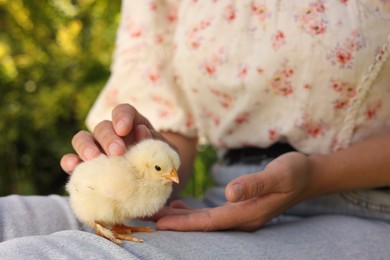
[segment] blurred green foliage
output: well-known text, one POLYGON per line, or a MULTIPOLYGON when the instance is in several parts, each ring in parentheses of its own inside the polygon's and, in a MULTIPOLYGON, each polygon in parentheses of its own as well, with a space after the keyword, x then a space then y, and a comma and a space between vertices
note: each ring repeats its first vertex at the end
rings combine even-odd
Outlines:
MULTIPOLYGON (((91 105, 108 78, 111 59, 117 27, 120 17, 120 1, 100 0, 0 0, 0 170, 0 195, 15 193, 22 194, 39 194, 62 193, 67 176, 59 167, 59 161, 62 155, 72 151, 70 140, 79 129, 85 128, 84 119, 91 105)), ((185 193, 199 196, 211 182, 206 174, 215 156, 214 151, 208 147, 202 147, 195 165, 196 174, 187 187, 185 193)))

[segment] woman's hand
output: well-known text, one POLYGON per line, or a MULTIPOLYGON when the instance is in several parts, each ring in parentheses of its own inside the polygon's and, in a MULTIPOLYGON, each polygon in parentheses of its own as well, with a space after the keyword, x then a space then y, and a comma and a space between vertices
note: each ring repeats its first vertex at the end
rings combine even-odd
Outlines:
POLYGON ((163 136, 159 132, 155 131, 149 121, 139 113, 135 108, 128 104, 120 104, 112 111, 112 120, 110 121, 106 120, 99 123, 95 128, 93 134, 86 131, 80 131, 72 138, 72 144, 77 154, 68 154, 63 156, 61 160, 61 166, 66 173, 71 173, 73 170, 79 163, 96 157, 102 153, 112 156, 125 154, 128 145, 129 146, 145 138, 153 138, 165 140, 163 136))
POLYGON ((200 230, 204 231, 234 229, 236 230, 251 231, 258 229, 269 220, 276 216, 295 204, 303 200, 305 196, 305 192, 308 188, 310 181, 310 174, 308 158, 303 154, 296 152, 292 152, 283 155, 275 159, 261 172, 245 175, 238 178, 229 183, 225 190, 225 195, 228 201, 225 205, 216 208, 196 209, 190 209, 183 202, 175 201, 156 215, 154 220, 157 220, 157 228, 161 229, 187 231, 196 231, 200 230))

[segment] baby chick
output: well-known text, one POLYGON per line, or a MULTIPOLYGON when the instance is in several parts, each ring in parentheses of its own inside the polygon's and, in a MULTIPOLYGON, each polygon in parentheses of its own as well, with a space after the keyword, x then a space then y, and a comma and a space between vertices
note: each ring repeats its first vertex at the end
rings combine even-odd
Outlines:
POLYGON ((172 190, 172 182, 179 183, 177 171, 180 164, 179 155, 165 142, 152 139, 146 139, 133 146, 122 156, 108 157, 104 155, 82 163, 76 167, 66 186, 68 192, 71 207, 78 219, 96 230, 97 234, 108 239, 121 246, 121 240, 143 242, 143 240, 124 234, 134 232, 153 232, 151 228, 138 228, 126 226, 122 223, 134 218, 150 216, 154 214, 163 207, 172 190))

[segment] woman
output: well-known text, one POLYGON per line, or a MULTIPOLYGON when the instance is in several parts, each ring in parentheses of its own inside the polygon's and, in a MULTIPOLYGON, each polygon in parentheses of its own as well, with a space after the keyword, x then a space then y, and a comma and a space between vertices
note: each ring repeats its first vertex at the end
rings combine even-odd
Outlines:
MULTIPOLYGON (((200 139, 221 150, 221 162, 214 167, 212 172, 216 185, 206 193, 203 202, 190 200, 174 201, 154 217, 158 230, 196 231, 236 230, 240 231, 203 233, 159 232, 144 235, 146 242, 140 245, 126 243, 123 250, 110 251, 115 246, 91 234, 74 231, 60 232, 50 236, 38 236, 16 239, 0 244, 0 256, 6 252, 21 255, 27 251, 20 243, 34 246, 52 254, 69 254, 72 247, 82 254, 94 256, 111 254, 115 257, 197 258, 204 259, 229 258, 283 258, 304 259, 387 258, 390 254, 386 241, 390 238, 390 173, 390 106, 387 101, 390 96, 390 66, 388 55, 390 29, 385 25, 390 19, 390 1, 239 1, 168 1, 140 2, 124 0, 121 24, 118 33, 111 78, 90 112, 87 122, 93 134, 82 130, 71 140, 77 153, 65 155, 60 164, 69 174, 80 161, 92 159, 103 152, 111 156, 123 154, 127 147, 142 139, 151 137, 165 140, 177 148, 182 159, 181 180, 190 176, 197 145, 200 139), (56 250, 59 243, 66 245, 56 250)), ((63 213, 74 224, 74 218, 67 207, 63 213)), ((47 234, 38 230, 30 233, 47 234)))

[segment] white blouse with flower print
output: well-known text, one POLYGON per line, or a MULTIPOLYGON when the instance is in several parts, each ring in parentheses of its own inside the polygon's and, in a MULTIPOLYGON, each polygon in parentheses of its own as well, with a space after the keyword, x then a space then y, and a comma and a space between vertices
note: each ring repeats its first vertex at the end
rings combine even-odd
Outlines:
POLYGON ((298 150, 307 153, 324 153, 337 150, 364 139, 390 131, 390 10, 390 0, 242 0, 238 1, 218 0, 154 0, 147 1, 123 0, 121 22, 118 32, 111 77, 95 103, 87 119, 87 124, 91 128, 104 119, 110 119, 112 109, 119 103, 130 103, 149 119, 156 129, 175 131, 187 136, 200 136, 215 147, 226 148, 249 146, 266 147, 276 142, 288 142, 298 150))

